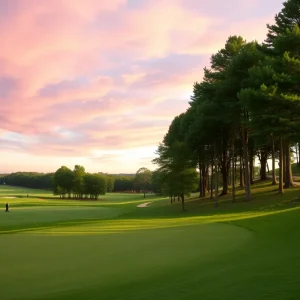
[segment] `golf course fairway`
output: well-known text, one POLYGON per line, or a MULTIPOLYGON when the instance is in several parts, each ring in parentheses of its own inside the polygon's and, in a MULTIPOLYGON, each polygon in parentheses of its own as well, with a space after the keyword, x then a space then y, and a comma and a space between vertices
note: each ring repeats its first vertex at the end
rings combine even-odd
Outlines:
POLYGON ((97 299, 271 299, 299 299, 300 289, 300 234, 298 228, 300 224, 300 207, 298 202, 292 201, 299 193, 299 189, 293 189, 281 197, 275 193, 269 185, 256 185, 254 191, 255 197, 251 203, 245 203, 240 195, 236 204, 230 204, 230 198, 225 198, 216 209, 210 199, 202 200, 189 199, 186 206, 187 212, 181 213, 179 204, 170 205, 168 199, 150 196, 144 201, 141 195, 131 195, 111 194, 98 201, 78 201, 54 199, 42 199, 45 191, 28 198, 22 198, 22 189, 7 187, 0 189, 0 204, 2 208, 9 199, 10 213, 5 213, 3 209, 0 215, 0 300, 23 300, 48 299, 56 300, 97 299), (136 207, 143 202, 150 202, 146 207, 136 207), (17 198, 5 198, 9 195, 16 194, 17 198))

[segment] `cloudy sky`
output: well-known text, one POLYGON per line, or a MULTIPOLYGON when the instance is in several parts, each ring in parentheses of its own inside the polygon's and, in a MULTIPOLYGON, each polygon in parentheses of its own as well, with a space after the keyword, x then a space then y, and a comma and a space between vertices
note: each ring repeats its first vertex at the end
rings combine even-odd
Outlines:
POLYGON ((27 171, 54 171, 63 164, 71 168, 76 164, 82 164, 90 172, 100 171, 113 173, 136 172, 139 167, 155 168, 151 163, 156 148, 166 132, 173 117, 186 110, 194 82, 202 79, 203 67, 209 65, 210 55, 218 51, 225 43, 229 35, 241 35, 249 41, 255 39, 261 42, 266 36, 266 23, 273 23, 274 15, 282 8, 282 0, 89 0, 0 0, 0 172, 27 171))

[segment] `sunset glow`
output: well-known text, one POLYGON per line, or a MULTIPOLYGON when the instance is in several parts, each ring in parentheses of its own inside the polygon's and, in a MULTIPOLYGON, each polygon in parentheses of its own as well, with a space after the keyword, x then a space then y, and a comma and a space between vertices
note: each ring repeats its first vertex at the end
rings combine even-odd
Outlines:
POLYGON ((228 1, 216 0, 207 1, 199 0, 112 0, 106 1, 90 0, 0 0, 0 38, 2 42, 0 49, 0 152, 0 172, 29 171, 52 172, 62 165, 72 168, 76 164, 83 164, 88 172, 134 173, 142 166, 155 169, 151 162, 155 155, 155 149, 165 134, 172 119, 187 108, 194 81, 201 81, 204 67, 209 65, 209 56, 222 48, 230 35, 241 35, 247 40, 264 40, 267 31, 266 24, 273 22, 274 16, 282 7, 282 0, 232 0, 228 1))

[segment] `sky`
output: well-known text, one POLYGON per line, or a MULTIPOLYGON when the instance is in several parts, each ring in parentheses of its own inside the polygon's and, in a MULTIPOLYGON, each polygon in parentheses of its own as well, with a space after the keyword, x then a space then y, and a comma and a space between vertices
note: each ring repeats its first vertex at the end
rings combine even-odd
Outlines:
POLYGON ((88 172, 134 173, 141 167, 155 168, 151 161, 155 156, 155 151, 166 133, 173 118, 187 109, 194 83, 202 80, 204 66, 209 66, 210 56, 222 48, 230 35, 241 35, 248 41, 256 40, 263 41, 267 32, 266 23, 273 23, 274 17, 282 8, 282 0, 105 0, 0 0, 0 173, 23 171, 54 172, 63 164, 73 169, 75 164, 82 164, 88 172))

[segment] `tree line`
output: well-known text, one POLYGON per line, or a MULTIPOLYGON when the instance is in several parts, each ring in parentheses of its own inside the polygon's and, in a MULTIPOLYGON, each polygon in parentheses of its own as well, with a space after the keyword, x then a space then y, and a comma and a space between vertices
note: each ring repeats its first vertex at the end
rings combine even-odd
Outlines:
POLYGON ((158 167, 153 174, 153 180, 157 188, 171 197, 171 202, 176 196, 180 197, 184 211, 184 196, 194 190, 198 182, 201 197, 206 196, 210 184, 211 197, 214 197, 217 206, 219 197, 231 193, 233 203, 235 199, 236 178, 239 177, 239 185, 245 189, 245 200, 251 201, 251 186, 254 182, 254 166, 255 158, 259 159, 261 167, 260 180, 267 180, 267 161, 272 158, 272 184, 278 186, 279 194, 294 185, 291 164, 293 152, 299 152, 300 126, 300 0, 289 0, 283 3, 283 8, 275 17, 275 25, 267 25, 268 31, 265 41, 261 44, 256 41, 248 42, 240 36, 230 36, 221 50, 211 56, 209 67, 204 68, 203 81, 194 83, 189 109, 174 118, 167 133, 157 149, 157 156, 153 161, 158 167), (275 175, 276 160, 279 161, 279 177, 275 175))
POLYGON ((101 195, 105 195, 106 192, 143 192, 145 198, 146 192, 151 191, 151 184, 152 172, 146 168, 140 168, 135 175, 112 175, 101 173, 94 174, 86 173, 83 166, 75 165, 74 170, 71 170, 65 166, 60 167, 54 174, 53 180, 54 186, 53 186, 55 194, 63 198, 68 197, 68 198, 85 199, 83 198, 97 199, 101 195))
MULTIPOLYGON (((16 172, 9 174, 2 174, 0 177, 0 183, 9 185, 13 186, 17 186, 29 188, 39 189, 43 189, 54 190, 54 173, 49 173, 27 172, 16 172)), ((135 174, 129 175, 115 175, 103 174, 110 179, 108 185, 109 189, 106 191, 111 192, 109 191, 119 192, 132 191, 134 188, 134 184, 135 174), (113 190, 111 190, 112 184, 113 186, 113 190)))
POLYGON ((86 199, 98 199, 98 197, 112 191, 114 185, 114 181, 112 177, 101 174, 95 174, 87 173, 84 167, 79 165, 75 165, 74 169, 72 170, 65 166, 60 167, 54 174, 53 183, 53 190, 55 195, 59 195, 61 198, 65 198, 86 199))
POLYGON ((74 197, 79 198, 88 196, 93 198, 96 194, 95 191, 85 194, 83 193, 92 189, 92 186, 98 186, 99 190, 102 194, 108 192, 144 192, 144 194, 152 189, 151 181, 152 173, 149 169, 143 168, 139 169, 136 174, 106 174, 102 173, 92 174, 86 172, 84 167, 76 165, 73 170, 70 169, 65 166, 60 167, 55 173, 20 172, 0 175, 0 183, 9 185, 29 188, 53 190, 56 195, 60 195, 62 197, 74 197))
POLYGON ((15 172, 17 173, 5 174, 1 175, 0 178, 0 183, 15 186, 19 186, 28 188, 43 189, 47 189, 52 190, 53 188, 53 183, 54 173, 47 173, 27 172, 15 172))

